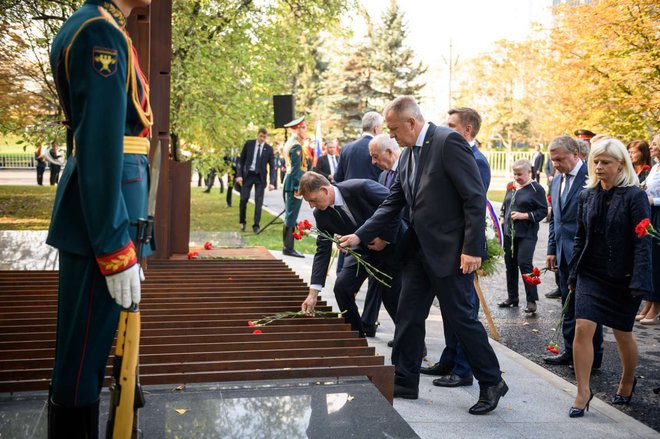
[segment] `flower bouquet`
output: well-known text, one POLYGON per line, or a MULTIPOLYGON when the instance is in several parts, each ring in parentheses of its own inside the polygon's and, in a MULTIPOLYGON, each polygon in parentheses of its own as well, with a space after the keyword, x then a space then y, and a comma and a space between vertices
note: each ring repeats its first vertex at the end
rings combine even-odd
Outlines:
POLYGON ((305 220, 298 222, 297 229, 293 232, 293 236, 296 240, 300 240, 305 236, 311 233, 317 234, 322 239, 329 240, 344 250, 350 255, 354 257, 358 264, 360 266, 366 270, 367 274, 382 284, 390 288, 392 287, 387 282, 392 280, 392 276, 391 276, 375 267, 363 259, 361 254, 350 248, 341 246, 338 239, 323 230, 313 227, 309 221, 305 219, 305 220))
POLYGON ((641 238, 648 235, 655 239, 660 240, 660 234, 653 226, 650 222, 650 218, 645 218, 637 224, 635 228, 635 232, 639 238, 641 238))
MULTIPOLYGON (((311 316, 303 311, 291 311, 274 314, 275 315, 263 316, 261 319, 248 321, 247 324, 251 327, 260 327, 268 325, 274 321, 286 318, 320 317, 321 318, 341 318, 346 311, 339 312, 329 311, 319 311, 315 310, 311 316)), ((263 331, 257 329, 252 333, 260 333, 263 331)))

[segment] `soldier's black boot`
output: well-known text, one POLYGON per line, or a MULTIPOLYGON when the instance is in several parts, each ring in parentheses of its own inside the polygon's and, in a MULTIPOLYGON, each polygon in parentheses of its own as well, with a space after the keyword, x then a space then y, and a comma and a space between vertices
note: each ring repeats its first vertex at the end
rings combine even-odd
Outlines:
POLYGON ((77 407, 67 407, 61 406, 55 403, 49 397, 48 406, 48 439, 99 439, 99 401, 87 406, 77 407))
POLYGON ((283 241, 284 245, 283 250, 283 254, 289 256, 304 258, 304 255, 298 252, 294 248, 294 240, 293 233, 295 229, 294 227, 287 227, 285 224, 283 232, 283 241))

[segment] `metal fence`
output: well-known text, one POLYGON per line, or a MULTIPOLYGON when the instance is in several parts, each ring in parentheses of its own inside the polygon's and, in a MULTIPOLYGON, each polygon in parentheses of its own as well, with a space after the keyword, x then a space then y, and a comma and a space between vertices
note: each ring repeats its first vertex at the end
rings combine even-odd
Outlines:
POLYGON ((532 161, 534 155, 534 151, 528 152, 518 152, 496 151, 492 151, 482 150, 482 152, 486 157, 489 163, 491 169, 491 173, 495 176, 509 176, 511 172, 511 166, 515 161, 526 157, 528 160, 532 161))
POLYGON ((6 154, 0 154, 0 168, 33 168, 36 166, 34 154, 6 154))
MULTIPOLYGON (((490 165, 492 174, 499 176, 508 176, 511 170, 511 166, 517 159, 526 158, 531 161, 535 152, 516 152, 494 151, 482 150, 490 165)), ((0 154, 0 168, 34 168, 36 164, 33 154, 0 154)))

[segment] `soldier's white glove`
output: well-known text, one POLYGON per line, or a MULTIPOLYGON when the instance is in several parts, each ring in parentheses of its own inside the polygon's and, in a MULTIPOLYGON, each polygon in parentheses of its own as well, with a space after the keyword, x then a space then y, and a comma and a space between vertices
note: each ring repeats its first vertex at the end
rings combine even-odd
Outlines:
POLYGON ((105 277, 108 287, 109 293, 116 303, 124 308, 130 308, 132 303, 139 304, 141 297, 141 280, 145 279, 139 264, 138 263, 128 269, 117 274, 109 275, 105 277))

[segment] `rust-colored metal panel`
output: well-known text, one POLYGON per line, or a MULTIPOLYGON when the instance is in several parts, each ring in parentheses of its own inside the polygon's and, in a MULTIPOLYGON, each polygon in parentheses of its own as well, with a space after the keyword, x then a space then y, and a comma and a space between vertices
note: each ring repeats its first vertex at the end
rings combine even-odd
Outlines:
MULTIPOLYGON (((188 260, 182 261, 157 261, 149 266, 143 286, 143 300, 141 304, 142 334, 140 350, 141 380, 143 384, 179 384, 200 382, 325 377, 368 376, 388 400, 392 401, 393 383, 393 367, 383 365, 384 360, 339 317, 321 318, 306 317, 284 318, 257 329, 247 323, 280 312, 298 310, 308 291, 307 286, 280 260, 188 260)), ((56 318, 57 272, 30 272, 0 271, 0 392, 11 392, 47 389, 54 357, 56 318)), ((321 299, 316 309, 331 311, 330 307, 321 299)), ((112 363, 109 359, 107 373, 109 377, 112 363)))

